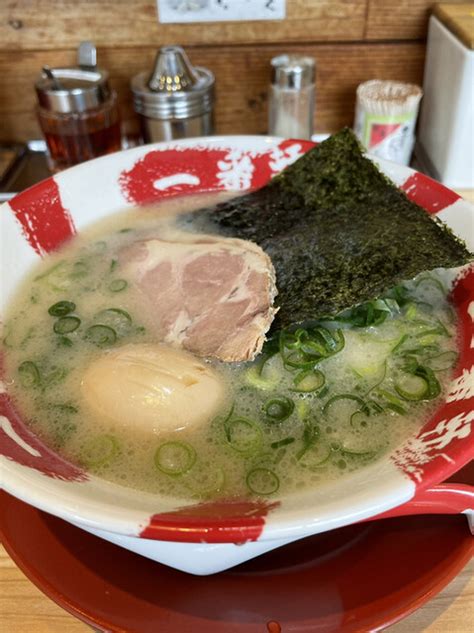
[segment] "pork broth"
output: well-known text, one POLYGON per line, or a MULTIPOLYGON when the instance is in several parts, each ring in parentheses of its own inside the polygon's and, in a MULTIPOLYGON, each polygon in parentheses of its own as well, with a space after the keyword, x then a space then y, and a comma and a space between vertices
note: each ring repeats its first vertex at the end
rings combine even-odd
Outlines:
POLYGON ((60 454, 105 479, 136 489, 182 498, 204 498, 283 494, 342 476, 377 460, 423 426, 444 393, 457 358, 454 315, 441 272, 425 274, 391 290, 385 296, 332 318, 270 334, 262 351, 253 362, 225 362, 180 351, 160 338, 153 312, 144 309, 143 295, 119 254, 139 240, 183 235, 174 222, 175 215, 230 196, 214 195, 204 198, 173 200, 155 209, 139 209, 119 214, 81 233, 55 253, 46 257, 22 284, 6 315, 4 338, 7 388, 31 429, 60 454))

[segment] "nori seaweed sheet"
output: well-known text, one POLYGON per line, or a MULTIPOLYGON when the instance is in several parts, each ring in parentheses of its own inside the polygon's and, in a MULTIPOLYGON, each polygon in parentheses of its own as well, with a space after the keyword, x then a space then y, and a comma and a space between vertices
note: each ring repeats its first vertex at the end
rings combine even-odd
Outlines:
POLYGON ((411 279, 421 272, 441 267, 450 268, 465 264, 472 258, 465 246, 445 225, 412 202, 365 157, 354 134, 346 128, 312 149, 259 190, 191 214, 194 225, 205 231, 255 241, 269 254, 275 267, 278 292, 276 302, 280 307, 273 328, 286 327, 292 324, 312 321, 319 317, 335 315, 345 309, 375 298, 402 281, 411 279))

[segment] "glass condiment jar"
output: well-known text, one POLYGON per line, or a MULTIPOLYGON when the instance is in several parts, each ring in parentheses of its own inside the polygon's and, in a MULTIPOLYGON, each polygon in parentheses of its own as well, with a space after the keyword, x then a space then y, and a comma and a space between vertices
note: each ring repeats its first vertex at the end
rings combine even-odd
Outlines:
POLYGON ((49 151, 49 163, 52 171, 58 171, 76 164, 119 150, 121 145, 120 121, 116 93, 110 88, 107 71, 98 69, 95 64, 95 47, 89 43, 82 42, 79 48, 79 63, 77 67, 65 68, 54 68, 44 67, 42 76, 35 84, 38 99, 37 114, 49 151))
POLYGON ((313 132, 313 125, 315 101, 315 61, 312 57, 285 54, 272 58, 271 63, 272 72, 269 99, 269 133, 283 138, 310 139, 313 132))

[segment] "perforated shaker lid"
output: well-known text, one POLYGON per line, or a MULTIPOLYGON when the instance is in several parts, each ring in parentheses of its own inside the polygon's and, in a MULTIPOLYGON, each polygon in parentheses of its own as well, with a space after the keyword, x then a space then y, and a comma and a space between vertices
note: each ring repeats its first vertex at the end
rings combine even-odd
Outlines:
POLYGON ((213 73, 207 69, 193 66, 182 47, 178 46, 165 46, 158 51, 152 73, 145 71, 135 76, 130 83, 134 96, 134 105, 135 111, 148 117, 159 119, 183 119, 195 117, 210 111, 213 105, 214 97, 214 85, 215 81, 213 73))

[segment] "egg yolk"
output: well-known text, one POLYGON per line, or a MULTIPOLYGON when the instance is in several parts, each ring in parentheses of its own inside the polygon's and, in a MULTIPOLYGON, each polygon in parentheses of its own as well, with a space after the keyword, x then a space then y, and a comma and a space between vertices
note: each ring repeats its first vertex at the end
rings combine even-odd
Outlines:
POLYGON ((224 382, 215 371, 188 352, 157 344, 131 344, 106 353, 91 363, 83 375, 81 384, 82 396, 93 412, 120 425, 152 431, 157 434, 196 428, 208 423, 221 409, 225 401, 226 387, 224 382))

